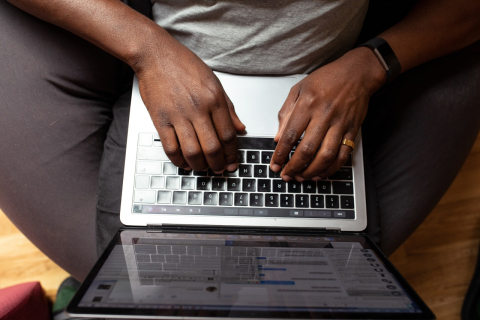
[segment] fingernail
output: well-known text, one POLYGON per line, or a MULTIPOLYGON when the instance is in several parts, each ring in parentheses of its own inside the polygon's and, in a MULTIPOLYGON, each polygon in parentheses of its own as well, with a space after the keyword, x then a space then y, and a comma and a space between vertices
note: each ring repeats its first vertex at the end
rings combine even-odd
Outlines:
POLYGON ((290 181, 292 178, 290 176, 286 175, 281 175, 281 178, 285 181, 290 181))
POLYGON ((295 178, 297 181, 301 182, 305 180, 303 177, 297 175, 295 178))
POLYGON ((315 177, 314 177, 310 180, 317 181, 321 180, 321 178, 317 176, 315 177))
POLYGON ((190 167, 185 167, 184 170, 189 171, 193 169, 190 167))
POLYGON ((277 164, 272 164, 270 167, 272 171, 277 172, 281 169, 281 166, 277 164))
POLYGON ((233 163, 231 164, 229 164, 226 168, 226 170, 231 172, 236 170, 237 168, 237 164, 233 163))

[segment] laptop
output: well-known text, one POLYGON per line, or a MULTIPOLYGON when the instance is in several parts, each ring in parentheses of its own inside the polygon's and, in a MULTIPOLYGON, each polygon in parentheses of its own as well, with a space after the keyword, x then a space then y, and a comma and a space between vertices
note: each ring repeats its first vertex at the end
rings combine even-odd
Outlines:
POLYGON ((81 287, 67 309, 72 316, 85 317, 157 319, 237 318, 314 319, 320 318, 353 319, 434 319, 433 314, 366 234, 361 233, 366 227, 366 213, 361 132, 357 137, 351 159, 333 176, 321 181, 283 182, 278 174, 268 168, 275 146, 274 137, 278 128, 277 114, 292 87, 306 75, 269 77, 259 76, 244 76, 216 73, 247 129, 246 133, 238 137, 239 153, 239 169, 218 175, 210 171, 190 172, 177 168, 171 163, 163 150, 160 139, 141 99, 136 78, 133 87, 120 218, 125 227, 118 232, 81 287))

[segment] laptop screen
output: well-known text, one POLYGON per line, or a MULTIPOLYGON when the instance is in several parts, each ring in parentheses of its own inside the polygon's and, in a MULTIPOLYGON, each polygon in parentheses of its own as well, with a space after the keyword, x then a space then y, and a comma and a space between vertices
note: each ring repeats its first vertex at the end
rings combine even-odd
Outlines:
POLYGON ((198 318, 207 317, 232 318, 374 318, 431 319, 433 315, 408 285, 382 255, 378 254, 368 238, 360 235, 325 235, 319 236, 252 234, 149 233, 144 230, 127 229, 119 232, 107 251, 87 279, 67 310, 73 314, 108 316, 130 315, 137 316, 198 318))

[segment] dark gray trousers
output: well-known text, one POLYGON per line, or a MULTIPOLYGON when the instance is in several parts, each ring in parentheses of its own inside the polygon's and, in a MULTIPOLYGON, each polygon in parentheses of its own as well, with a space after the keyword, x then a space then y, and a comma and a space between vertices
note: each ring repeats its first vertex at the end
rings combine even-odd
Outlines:
MULTIPOLYGON (((4 1, 0 1, 0 207, 20 230, 41 250, 77 279, 83 279, 97 258, 96 243, 100 252, 120 225, 118 217, 129 106, 132 71, 121 62, 80 38, 28 15, 4 1)), ((480 42, 461 51, 418 67, 403 74, 381 94, 373 96, 363 128, 367 196, 368 224, 367 231, 387 255, 393 252, 421 223, 440 199, 460 169, 478 133, 480 125, 480 42)))

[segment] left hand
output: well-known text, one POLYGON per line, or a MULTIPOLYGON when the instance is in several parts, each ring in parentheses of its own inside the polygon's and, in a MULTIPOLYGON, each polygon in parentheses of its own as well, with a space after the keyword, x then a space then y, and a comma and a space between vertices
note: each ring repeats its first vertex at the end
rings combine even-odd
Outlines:
POLYGON ((374 53, 369 48, 361 47, 350 51, 337 60, 316 70, 293 87, 279 112, 279 129, 275 137, 277 145, 270 164, 272 170, 278 172, 287 159, 289 154, 304 132, 305 133, 301 142, 297 147, 291 159, 285 166, 281 174, 282 179, 287 181, 294 178, 300 181, 307 179, 317 180, 331 176, 347 161, 352 149, 348 146, 340 144, 344 138, 354 141, 367 112, 370 96, 386 82, 386 73, 374 53))

